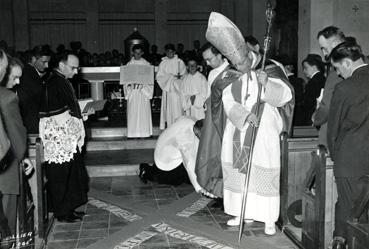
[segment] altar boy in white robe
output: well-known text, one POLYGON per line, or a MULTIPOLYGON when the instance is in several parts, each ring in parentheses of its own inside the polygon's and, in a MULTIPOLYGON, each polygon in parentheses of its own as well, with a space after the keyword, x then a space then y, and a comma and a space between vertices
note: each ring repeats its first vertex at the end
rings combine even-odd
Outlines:
MULTIPOLYGON (((293 100, 293 94, 289 86, 281 79, 285 77, 279 67, 268 76, 265 71, 251 71, 252 61, 248 56, 247 48, 243 37, 240 31, 230 20, 218 13, 211 13, 206 37, 222 54, 226 56, 242 75, 231 84, 224 89, 222 99, 227 117, 226 126, 223 137, 222 150, 222 165, 224 184, 224 212, 235 217, 227 222, 227 225, 234 226, 239 225, 240 221, 242 199, 245 177, 245 167, 248 161, 251 142, 251 132, 252 126, 258 126, 251 166, 250 179, 244 218, 250 221, 256 220, 265 223, 265 234, 272 235, 276 233, 275 224, 278 218, 280 198, 279 194, 280 164, 280 135, 284 128, 284 124, 290 123, 291 117, 286 121, 282 118, 283 107, 287 107, 287 113, 289 113, 289 106, 293 100), (261 90, 261 104, 258 118, 254 113, 258 94, 261 90)), ((227 74, 222 76, 226 78, 227 74)))
POLYGON ((197 63, 195 59, 189 59, 187 63, 188 70, 188 74, 185 75, 181 85, 182 101, 184 111, 186 116, 192 117, 196 120, 205 119, 205 111, 204 104, 209 92, 209 86, 207 81, 204 75, 197 71, 197 63))
MULTIPOLYGON (((127 100, 127 137, 131 138, 138 137, 150 137, 152 134, 152 118, 150 100, 153 95, 153 85, 141 84, 144 82, 136 82, 138 83, 128 85, 124 87, 125 93, 125 97, 127 100)), ((141 56, 144 54, 142 45, 137 44, 132 47, 133 57, 127 64, 146 65, 151 65, 141 56)))
POLYGON ((164 129, 174 123, 177 118, 183 115, 183 111, 181 98, 180 85, 186 72, 186 67, 184 63, 175 53, 175 48, 173 44, 165 44, 165 50, 166 56, 162 58, 162 61, 159 65, 158 71, 156 77, 158 83, 162 90, 161 110, 160 119, 160 129, 164 129))

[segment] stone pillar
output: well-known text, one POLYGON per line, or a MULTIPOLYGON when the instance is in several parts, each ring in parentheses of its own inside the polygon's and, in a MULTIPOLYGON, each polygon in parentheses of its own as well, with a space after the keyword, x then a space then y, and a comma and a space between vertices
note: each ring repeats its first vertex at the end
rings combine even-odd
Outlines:
POLYGON ((14 43, 15 49, 18 50, 26 50, 30 48, 30 36, 29 29, 28 0, 13 0, 13 4, 12 8, 13 18, 14 43))
POLYGON ((167 24, 168 14, 168 0, 156 0, 155 3, 155 14, 154 12, 155 20, 155 43, 158 47, 158 51, 162 51, 164 47, 164 46, 168 41, 168 34, 167 36, 168 28, 167 24))
POLYGON ((98 0, 85 0, 86 21, 87 35, 87 42, 86 47, 87 51, 91 52, 92 53, 100 51, 98 46, 99 28, 99 9, 98 0))

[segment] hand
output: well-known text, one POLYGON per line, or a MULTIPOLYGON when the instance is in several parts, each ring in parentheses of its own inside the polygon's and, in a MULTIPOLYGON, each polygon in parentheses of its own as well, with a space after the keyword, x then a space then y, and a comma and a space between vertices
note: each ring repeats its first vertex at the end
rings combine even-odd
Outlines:
POLYGON ((34 165, 32 163, 29 158, 25 158, 25 160, 24 158, 22 162, 23 166, 23 169, 26 176, 30 175, 33 169, 34 169, 34 165))
POLYGON ((259 121, 257 117, 254 113, 251 113, 247 116, 246 121, 247 122, 251 125, 255 127, 258 127, 259 125, 259 121))
POLYGON ((268 76, 266 72, 259 69, 259 70, 256 71, 258 82, 265 87, 266 87, 266 86, 268 82, 268 76))
POLYGON ((194 105, 194 102, 196 97, 197 96, 193 95, 190 97, 191 103, 191 105, 194 105))

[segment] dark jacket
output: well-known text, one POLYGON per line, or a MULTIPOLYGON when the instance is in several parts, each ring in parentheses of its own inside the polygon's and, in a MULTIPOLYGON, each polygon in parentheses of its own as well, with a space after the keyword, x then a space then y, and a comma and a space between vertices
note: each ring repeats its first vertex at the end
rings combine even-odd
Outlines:
POLYGON ((26 151, 27 141, 26 129, 23 125, 22 119, 20 115, 18 103, 18 99, 15 93, 3 87, 0 87, 0 115, 2 116, 5 128, 9 139, 11 143, 11 148, 13 155, 13 159, 11 164, 9 168, 8 167, 4 173, 0 173, 0 191, 3 194, 19 194, 19 164, 23 159, 26 151))
POLYGON ((357 69, 350 78, 344 80, 336 85, 332 98, 328 120, 328 144, 330 151, 332 160, 334 161, 334 173, 336 177, 357 177, 365 174, 369 174, 369 65, 357 69))
POLYGON ((17 87, 17 92, 19 100, 19 104, 22 118, 28 134, 35 134, 39 133, 39 118, 38 114, 39 112, 40 102, 42 97, 43 81, 34 67, 28 64, 24 68, 20 79, 20 83, 17 87))
POLYGON ((303 104, 303 108, 305 116, 305 124, 307 125, 312 123, 311 118, 316 108, 316 100, 320 95, 321 89, 324 88, 325 82, 325 78, 323 74, 324 73, 318 72, 310 79, 305 87, 304 99, 303 104))

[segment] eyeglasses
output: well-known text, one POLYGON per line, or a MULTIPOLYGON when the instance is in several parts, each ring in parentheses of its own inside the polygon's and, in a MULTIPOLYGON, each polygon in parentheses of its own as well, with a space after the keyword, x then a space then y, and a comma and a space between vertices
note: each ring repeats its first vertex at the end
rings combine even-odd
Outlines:
POLYGON ((73 72, 75 70, 79 71, 80 69, 80 67, 71 66, 67 64, 64 65, 68 66, 73 72))

